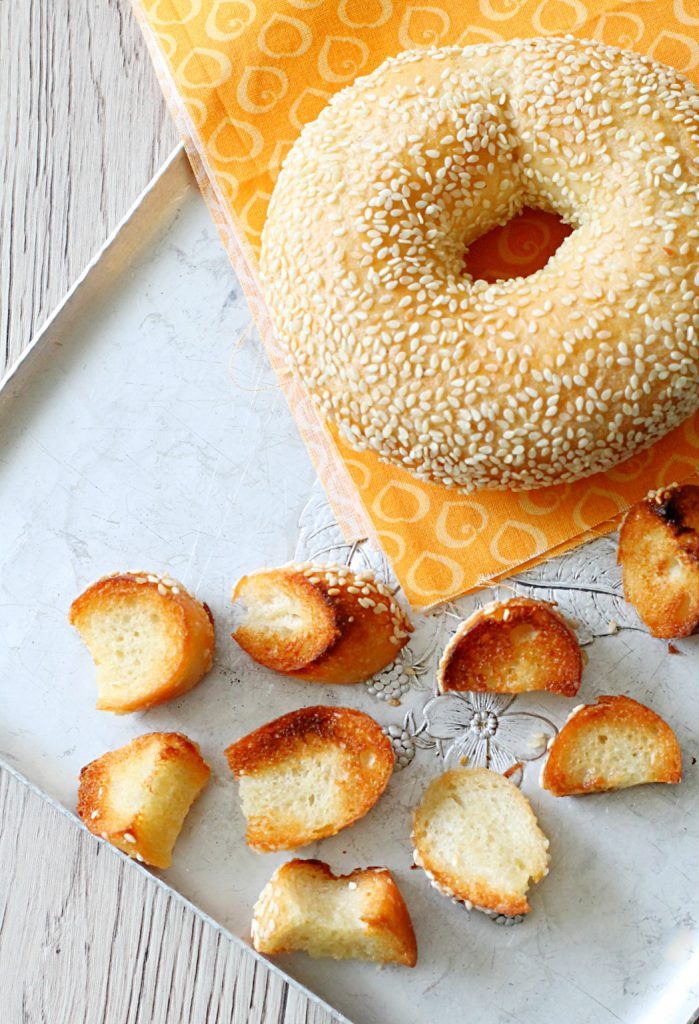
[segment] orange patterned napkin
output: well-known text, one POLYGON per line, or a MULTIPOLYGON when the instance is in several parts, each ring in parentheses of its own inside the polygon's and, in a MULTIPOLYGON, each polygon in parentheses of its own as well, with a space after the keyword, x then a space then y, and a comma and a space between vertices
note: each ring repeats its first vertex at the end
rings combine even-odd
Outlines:
MULTIPOLYGON (((481 492, 467 496, 416 480, 406 472, 380 463, 375 455, 353 451, 320 420, 299 379, 287 367, 276 343, 260 290, 257 269, 261 229, 279 168, 304 123, 316 117, 332 94, 402 49, 435 45, 476 43, 525 36, 567 33, 635 49, 699 78, 699 5, 697 0, 431 0, 427 3, 398 0, 133 0, 157 71, 202 189, 249 301, 271 359, 339 521, 349 538, 373 534, 384 548, 411 603, 424 607, 456 596, 612 527, 614 518, 654 486, 688 479, 699 470, 699 414, 652 448, 610 471, 580 482, 527 492, 481 492)), ((478 241, 469 254, 470 269, 484 276, 513 276, 541 267, 557 243, 561 227, 555 219, 532 212, 478 241)))

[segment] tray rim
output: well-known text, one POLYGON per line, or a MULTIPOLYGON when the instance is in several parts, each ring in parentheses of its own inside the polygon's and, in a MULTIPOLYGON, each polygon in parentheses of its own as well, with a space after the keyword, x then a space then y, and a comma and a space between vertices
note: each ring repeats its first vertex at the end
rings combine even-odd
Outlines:
POLYGON ((179 142, 124 214, 105 241, 93 255, 74 282, 44 321, 18 357, 8 365, 0 376, 0 400, 6 400, 9 387, 22 383, 36 357, 55 340, 53 335, 65 330, 70 319, 78 313, 105 284, 107 279, 115 280, 125 267, 128 256, 145 246, 161 225, 164 209, 177 202, 190 189, 196 189, 196 181, 183 145, 179 142), (112 265, 105 269, 105 261, 112 265))
MULTIPOLYGON (((175 209, 188 193, 197 191, 196 179, 187 156, 184 144, 179 142, 126 212, 16 360, 7 367, 0 378, 0 410, 15 398, 29 379, 37 362, 67 331, 73 318, 94 300, 97 294, 110 283, 116 282, 128 265, 129 258, 147 247, 164 225, 169 210, 175 209)), ((68 819, 91 839, 109 848, 110 852, 175 898, 178 902, 252 958, 343 1024, 354 1024, 343 1013, 285 971, 182 894, 177 888, 106 841, 94 836, 71 809, 49 794, 1 756, 0 768, 68 819)), ((699 1024, 699 1005, 687 1019, 686 1024, 699 1024)))
MULTIPOLYGON (((181 142, 171 153, 130 207, 20 355, 9 367, 0 379, 0 409, 15 398, 29 378, 36 363, 64 334, 71 322, 108 282, 117 280, 126 267, 129 257, 147 245, 162 226, 168 211, 179 203, 189 191, 197 190, 196 181, 184 148, 181 142)), ((259 964, 273 973, 342 1024, 353 1024, 339 1010, 308 988, 188 899, 171 884, 107 842, 92 834, 73 811, 42 789, 5 759, 0 757, 0 768, 68 819, 91 840, 95 841, 168 894, 259 964)))

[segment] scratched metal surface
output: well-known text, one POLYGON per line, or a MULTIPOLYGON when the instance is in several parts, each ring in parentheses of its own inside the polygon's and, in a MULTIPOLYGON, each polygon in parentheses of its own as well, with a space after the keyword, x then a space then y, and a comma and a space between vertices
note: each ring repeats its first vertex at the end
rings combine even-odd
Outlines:
POLYGON ((0 755, 71 810, 80 766, 146 730, 178 728, 197 740, 215 770, 212 783, 189 817, 165 881, 245 941, 252 903, 282 855, 256 855, 243 843, 244 825, 222 752, 228 743, 277 714, 312 703, 349 704, 371 712, 390 732, 401 765, 377 808, 350 830, 304 851, 341 869, 381 862, 393 869, 413 914, 421 955, 415 971, 283 957, 281 967, 359 1024, 437 1022, 465 1017, 475 1024, 556 1020, 564 1005, 566 1021, 685 1024, 699 1001, 699 784, 693 758, 699 725, 696 639, 679 643, 680 656, 648 637, 621 600, 612 544, 607 540, 514 582, 515 588, 555 598, 577 620, 589 657, 580 698, 587 701, 600 693, 627 693, 651 705, 677 729, 685 760, 685 779, 679 787, 650 787, 604 796, 556 801, 537 787, 544 740, 565 721, 571 702, 544 694, 483 703, 433 695, 434 663, 449 632, 474 598, 419 620, 414 640, 398 664, 369 686, 330 689, 282 679, 252 664, 229 639, 231 586, 240 572, 300 555, 325 554, 388 571, 381 558, 365 545, 345 547, 316 485, 313 470, 249 323, 247 307, 200 198, 186 189, 177 192, 146 250, 104 260, 113 270, 43 341, 51 359, 36 352, 0 397, 0 499, 4 514, 0 548, 3 642, 0 648, 0 755), (507 929, 445 901, 411 868, 410 813, 429 778, 465 751, 500 770, 522 760, 520 783, 532 801, 552 847, 552 872, 532 895, 533 912, 525 923, 507 929), (167 569, 208 601, 216 618, 219 650, 215 669, 194 692, 157 710, 121 718, 94 711, 93 666, 65 619, 70 601, 93 577, 123 567, 167 569), (491 721, 491 735, 481 738, 479 723, 491 721), (607 636, 612 618, 622 628, 607 636))

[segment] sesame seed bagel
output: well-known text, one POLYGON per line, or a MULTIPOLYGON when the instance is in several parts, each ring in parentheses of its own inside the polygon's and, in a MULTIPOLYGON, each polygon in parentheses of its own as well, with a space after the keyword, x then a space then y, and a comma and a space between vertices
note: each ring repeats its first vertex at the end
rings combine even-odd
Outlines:
POLYGON ((261 274, 276 332, 315 400, 353 448, 369 450, 423 478, 468 491, 478 488, 524 489, 575 480, 614 465, 659 438, 699 406, 699 90, 676 71, 637 54, 590 42, 556 37, 402 53, 333 97, 316 121, 305 127, 283 166, 271 200, 262 239, 261 274), (544 268, 529 276, 488 283, 464 273, 464 253, 477 237, 512 218, 524 205, 555 212, 574 228, 544 268))
POLYGON ((277 569, 259 570, 241 578, 234 589, 233 598, 237 622, 232 637, 254 660, 270 669, 311 682, 338 684, 352 684, 366 681, 394 661, 400 649, 405 646, 413 628, 404 611, 385 586, 369 571, 354 572, 342 564, 292 563, 277 569))

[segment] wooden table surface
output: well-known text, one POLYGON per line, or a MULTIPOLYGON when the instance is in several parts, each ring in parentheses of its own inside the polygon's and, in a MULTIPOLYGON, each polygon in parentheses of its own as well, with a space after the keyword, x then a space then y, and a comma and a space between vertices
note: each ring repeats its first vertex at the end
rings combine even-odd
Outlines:
MULTIPOLYGON (((147 874, 119 857, 8 772, 0 771, 0 1017, 2 1024, 221 1024, 330 1024, 335 1018, 304 997, 147 874)), ((0 371, 15 360, 178 142, 127 0, 1 0, 0 7, 0 153, 3 189, 0 201, 0 371)))

